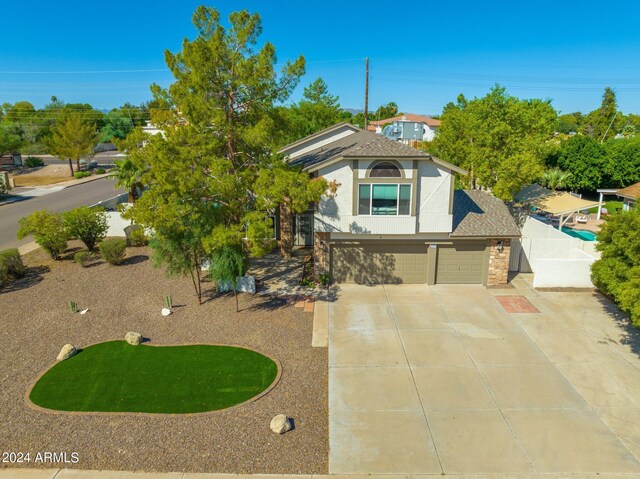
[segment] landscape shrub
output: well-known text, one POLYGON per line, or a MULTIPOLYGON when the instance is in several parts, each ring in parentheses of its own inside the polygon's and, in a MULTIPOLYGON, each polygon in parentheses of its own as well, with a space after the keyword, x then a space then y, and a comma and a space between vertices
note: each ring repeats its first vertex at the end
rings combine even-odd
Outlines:
POLYGON ((140 225, 132 225, 128 232, 127 237, 128 246, 139 247, 145 246, 150 242, 146 234, 145 235, 144 227, 140 225))
POLYGON ((18 249, 9 249, 0 251, 0 287, 8 284, 11 278, 17 279, 25 276, 26 272, 26 269, 23 263, 20 255, 18 249))
POLYGON ((41 158, 33 156, 28 156, 24 161, 24 166, 31 168, 37 167, 44 166, 44 162, 41 158))
POLYGON ((106 212, 101 208, 93 208, 86 206, 78 207, 63 214, 64 223, 68 231, 69 237, 75 237, 82 241, 89 251, 94 251, 96 244, 106 237, 108 225, 106 212))
POLYGON ((74 177, 77 179, 79 179, 91 176, 91 172, 87 171, 77 171, 74 173, 74 177))
POLYGON ((105 174, 106 172, 105 168, 100 167, 95 169, 95 174, 97 175, 101 174, 105 174))
POLYGON ((84 250, 80 251, 79 251, 74 254, 74 261, 78 264, 79 264, 83 267, 87 267, 93 258, 93 254, 90 251, 84 250))
POLYGON ((622 311, 629 314, 633 324, 640 327, 640 209, 636 208, 630 211, 617 213, 609 217, 601 227, 596 248, 603 255, 592 266, 591 278, 595 286, 604 293, 612 297, 622 311))
POLYGON ((65 226, 63 218, 61 214, 42 210, 38 210, 19 220, 19 228, 17 234, 18 239, 22 239, 30 234, 34 236, 36 243, 42 247, 53 259, 58 259, 62 253, 66 250, 69 236, 68 232, 65 226))
POLYGON ((113 238, 102 241, 99 245, 99 250, 101 255, 104 260, 113 265, 118 265, 122 263, 125 257, 126 249, 126 240, 122 238, 113 238))

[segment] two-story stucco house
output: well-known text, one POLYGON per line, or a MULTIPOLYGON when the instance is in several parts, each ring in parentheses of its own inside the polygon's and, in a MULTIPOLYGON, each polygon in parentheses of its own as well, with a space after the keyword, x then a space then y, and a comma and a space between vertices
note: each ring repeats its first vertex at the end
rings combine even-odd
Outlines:
MULTIPOLYGON (((301 215, 294 215, 293 232, 297 245, 313 246, 316 273, 329 272, 335 282, 375 283, 450 283, 495 285, 507 282, 510 240, 521 235, 504 203, 484 191, 454 191, 454 174, 466 175, 464 170, 418 150, 346 123, 341 123, 286 146, 279 150, 291 164, 300 166, 312 175, 337 183, 335 194, 328 194, 312 209, 301 215)), ((281 215, 281 221, 291 221, 290 215, 281 215)))

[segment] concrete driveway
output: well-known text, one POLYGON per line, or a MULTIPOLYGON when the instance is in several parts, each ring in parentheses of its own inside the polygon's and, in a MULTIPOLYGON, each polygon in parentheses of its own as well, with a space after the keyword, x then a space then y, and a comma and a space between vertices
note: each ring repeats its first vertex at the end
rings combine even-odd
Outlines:
POLYGON ((329 472, 333 474, 503 473, 640 473, 640 362, 634 342, 611 304, 594 293, 555 293, 534 291, 525 276, 513 281, 514 288, 489 290, 480 286, 342 286, 339 299, 329 305, 329 414, 330 446, 329 472), (495 296, 508 296, 535 308, 539 313, 508 313, 495 296))

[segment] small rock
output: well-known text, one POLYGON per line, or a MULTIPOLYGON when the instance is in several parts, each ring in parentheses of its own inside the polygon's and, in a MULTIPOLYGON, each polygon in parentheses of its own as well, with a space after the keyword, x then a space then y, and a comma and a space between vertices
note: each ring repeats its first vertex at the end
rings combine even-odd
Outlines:
POLYGON ((172 312, 170 309, 166 308, 162 308, 161 312, 162 316, 167 316, 173 313, 172 312))
POLYGON ((282 434, 286 432, 292 430, 293 426, 291 419, 287 416, 283 414, 276 415, 271 421, 270 427, 273 432, 278 434, 282 434))
POLYGON ((76 348, 71 344, 68 344, 64 345, 57 357, 57 361, 62 361, 67 359, 73 356, 78 352, 76 348))
POLYGON ((130 344, 136 346, 134 345, 139 345, 142 341, 142 335, 138 333, 134 332, 128 332, 125 336, 125 340, 130 344))

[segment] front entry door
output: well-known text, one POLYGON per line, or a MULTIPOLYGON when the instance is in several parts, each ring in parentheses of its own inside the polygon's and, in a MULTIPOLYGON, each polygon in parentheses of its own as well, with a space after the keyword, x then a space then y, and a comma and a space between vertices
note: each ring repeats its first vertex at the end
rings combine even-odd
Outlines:
POLYGON ((295 217, 296 221, 295 236, 295 246, 313 246, 313 214, 300 214, 295 217))

